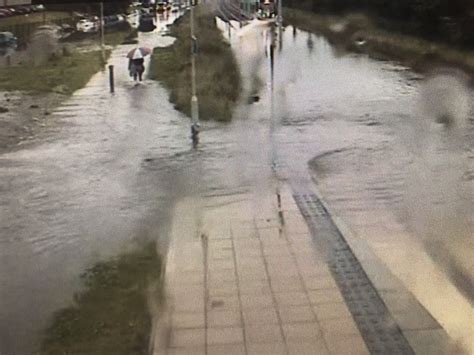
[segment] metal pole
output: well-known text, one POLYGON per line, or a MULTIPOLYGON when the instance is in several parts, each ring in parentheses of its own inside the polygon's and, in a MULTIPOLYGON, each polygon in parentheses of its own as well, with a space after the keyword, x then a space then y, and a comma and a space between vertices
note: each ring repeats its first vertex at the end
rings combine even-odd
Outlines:
POLYGON ((197 40, 194 31, 194 4, 191 4, 191 88, 192 92, 191 103, 191 118, 192 122, 191 131, 193 134, 193 140, 197 138, 197 133, 199 133, 199 104, 196 92, 196 64, 197 44, 197 40))
POLYGON ((100 4, 100 26, 101 46, 101 51, 102 59, 105 63, 105 47, 104 28, 104 6, 102 1, 100 4))
POLYGON ((284 0, 277 0, 278 2, 278 19, 277 17, 278 25, 278 33, 280 45, 280 49, 282 46, 282 41, 283 43, 282 34, 283 15, 282 8, 282 1, 284 0))
POLYGON ((114 93, 114 67, 113 65, 109 65, 109 76, 110 92, 113 93, 114 93))

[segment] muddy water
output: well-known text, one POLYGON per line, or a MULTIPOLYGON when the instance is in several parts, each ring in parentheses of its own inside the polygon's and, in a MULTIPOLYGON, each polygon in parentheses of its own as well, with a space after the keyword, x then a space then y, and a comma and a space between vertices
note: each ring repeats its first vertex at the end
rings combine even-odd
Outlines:
MULTIPOLYGON (((78 92, 52 113, 60 122, 60 126, 50 127, 47 140, 31 148, 0 156, 0 285, 0 350, 2 354, 27 354, 33 349, 39 332, 45 325, 53 310, 70 303, 73 291, 78 288, 78 275, 95 261, 116 253, 128 245, 126 242, 134 238, 155 237, 160 234, 161 220, 148 218, 165 205, 165 196, 173 195, 163 186, 157 187, 162 170, 150 177, 141 173, 146 166, 145 158, 157 150, 161 156, 171 156, 188 149, 186 120, 169 105, 166 91, 155 83, 147 82, 135 87, 128 75, 125 55, 133 46, 122 46, 113 53, 110 63, 116 66, 116 93, 113 97, 108 91, 108 78, 105 71, 94 76, 86 88, 78 92)), ((147 46, 165 46, 171 43, 173 39, 160 37, 155 34, 143 34, 140 41, 147 46)))

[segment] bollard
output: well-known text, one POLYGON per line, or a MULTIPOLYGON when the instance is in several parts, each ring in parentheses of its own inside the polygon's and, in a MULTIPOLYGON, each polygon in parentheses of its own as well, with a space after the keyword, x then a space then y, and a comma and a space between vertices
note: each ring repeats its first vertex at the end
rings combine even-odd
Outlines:
POLYGON ((11 58, 9 54, 6 58, 6 62, 7 66, 10 66, 11 64, 11 58))
POLYGON ((113 65, 109 65, 109 76, 110 92, 113 93, 114 93, 114 67, 113 65))

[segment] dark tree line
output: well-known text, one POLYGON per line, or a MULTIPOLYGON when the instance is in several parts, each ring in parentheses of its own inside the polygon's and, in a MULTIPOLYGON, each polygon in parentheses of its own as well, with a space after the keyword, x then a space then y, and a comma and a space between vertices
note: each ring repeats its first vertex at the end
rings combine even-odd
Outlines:
POLYGON ((355 11, 363 11, 372 15, 385 28, 421 35, 427 38, 443 40, 457 45, 474 47, 474 0, 284 0, 285 6, 307 9, 317 12, 341 13, 355 11))

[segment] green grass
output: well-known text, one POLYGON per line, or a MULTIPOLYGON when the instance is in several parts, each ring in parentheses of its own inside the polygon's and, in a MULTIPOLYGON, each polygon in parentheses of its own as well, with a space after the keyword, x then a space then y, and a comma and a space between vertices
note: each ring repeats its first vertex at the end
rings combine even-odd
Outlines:
MULTIPOLYGON (((58 91, 64 94, 70 94, 79 89, 85 86, 92 76, 105 67, 101 55, 101 51, 83 52, 79 52, 73 51, 67 55, 60 54, 41 64, 35 66, 30 63, 24 63, 19 65, 8 67, 0 67, 0 90, 5 91, 24 91, 32 94, 53 92, 58 91)), ((116 45, 120 43, 129 35, 130 31, 125 31, 105 33, 105 42, 109 45, 116 45)), ((109 49, 106 53, 106 58, 110 55, 109 49)))
POLYGON ((137 354, 147 354, 151 329, 151 317, 148 306, 148 296, 151 287, 159 283, 161 266, 160 259, 157 254, 155 243, 146 243, 130 252, 125 253, 111 260, 98 263, 84 273, 81 277, 85 286, 85 290, 75 295, 75 301, 73 305, 56 312, 42 342, 40 354, 46 355, 79 354, 122 355, 137 354))
MULTIPOLYGON (((199 43, 199 53, 196 59, 196 65, 197 71, 196 78, 199 103, 200 119, 207 120, 231 121, 233 111, 241 91, 241 78, 237 62, 230 46, 224 39, 221 32, 216 26, 213 13, 206 7, 202 5, 196 8, 196 33, 199 43)), ((190 116, 191 84, 191 62, 190 53, 191 49, 189 15, 188 13, 177 25, 173 26, 171 35, 178 39, 170 48, 156 48, 153 54, 150 71, 150 78, 161 82, 170 92, 170 101, 174 104, 176 109, 190 116)))
POLYGON ((7 91, 13 91, 18 90, 34 94, 41 93, 53 92, 61 86, 63 87, 64 94, 69 94, 85 86, 92 76, 103 68, 103 63, 100 51, 94 51, 83 53, 74 52, 70 55, 52 59, 43 64, 36 66, 25 63, 21 65, 9 67, 0 67, 0 74, 1 79, 0 84, 0 90, 7 91))
POLYGON ((123 43, 125 39, 130 38, 136 38, 137 36, 137 31, 132 29, 128 24, 126 25, 121 27, 120 30, 116 31, 106 32, 104 35, 104 41, 106 45, 110 45, 115 46, 123 43))
POLYGON ((339 16, 323 15, 291 9, 285 9, 285 22, 307 31, 320 33, 327 37, 329 41, 348 50, 365 52, 374 58, 387 59, 395 59, 412 68, 419 71, 425 71, 436 65, 447 65, 459 67, 470 72, 474 72, 474 52, 460 50, 440 43, 428 41, 418 37, 389 32, 378 27, 367 16, 359 14, 354 14, 341 17, 339 16), (346 23, 344 31, 334 32, 331 28, 337 23, 346 23), (364 38, 367 43, 363 48, 358 48, 354 43, 358 37, 364 38))

